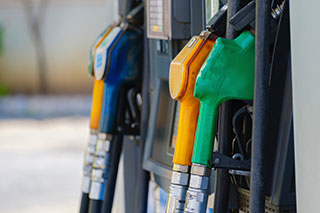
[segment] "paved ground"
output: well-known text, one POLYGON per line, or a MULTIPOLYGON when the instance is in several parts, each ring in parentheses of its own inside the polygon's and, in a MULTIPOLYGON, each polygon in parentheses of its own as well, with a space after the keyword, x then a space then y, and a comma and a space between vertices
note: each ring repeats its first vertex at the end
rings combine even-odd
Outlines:
MULTIPOLYGON (((17 95, 19 96, 0 97, 0 202, 1 212, 10 213, 65 213, 78 212, 79 208, 84 148, 87 146, 89 134, 89 116, 91 101, 91 97, 82 95, 62 96, 29 96, 17 95)), ((124 212, 123 201, 124 203, 122 162, 120 162, 113 212, 121 213, 124 212)))
MULTIPOLYGON (((89 126, 90 96, 78 96, 17 96, 0 98, 0 202, 1 212, 10 213, 75 213, 79 211, 80 192, 82 172, 83 154, 88 141, 89 133, 89 126)), ((166 196, 156 185, 150 184, 148 212, 164 212, 166 196)), ((121 159, 120 163, 113 212, 120 213, 124 212, 124 189, 123 164, 121 159)))
POLYGON ((61 213, 77 212, 79 204, 83 152, 87 142, 88 134, 88 118, 84 117, 77 117, 73 118, 60 118, 40 120, 24 119, 20 119, 0 120, 0 166, 1 170, 0 193, 0 200, 1 212, 11 213, 16 212, 34 213, 41 212, 57 212, 61 213))

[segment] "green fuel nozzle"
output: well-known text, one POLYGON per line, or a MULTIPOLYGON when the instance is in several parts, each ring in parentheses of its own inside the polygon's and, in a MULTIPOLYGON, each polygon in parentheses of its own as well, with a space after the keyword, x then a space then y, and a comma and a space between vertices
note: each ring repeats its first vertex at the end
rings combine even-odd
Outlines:
POLYGON ((254 87, 254 62, 255 40, 253 35, 249 31, 244 31, 236 39, 232 40, 222 38, 218 38, 215 43, 213 48, 201 68, 196 80, 194 92, 194 96, 200 100, 200 109, 193 152, 191 173, 190 180, 185 203, 185 212, 205 212, 207 206, 209 181, 212 164, 213 143, 215 134, 215 127, 218 110, 219 105, 225 101, 234 99, 241 100, 249 100, 253 99, 254 87), (203 199, 198 199, 200 197, 203 199))
POLYGON ((243 31, 236 39, 232 40, 221 38, 217 39, 212 51, 210 52, 197 77, 194 93, 194 96, 200 100, 200 109, 194 147, 192 163, 199 164, 211 167, 212 163, 213 139, 214 141, 216 119, 219 105, 225 101, 234 99, 239 100, 252 100, 254 92, 254 62, 255 40, 253 35, 247 31, 243 31))

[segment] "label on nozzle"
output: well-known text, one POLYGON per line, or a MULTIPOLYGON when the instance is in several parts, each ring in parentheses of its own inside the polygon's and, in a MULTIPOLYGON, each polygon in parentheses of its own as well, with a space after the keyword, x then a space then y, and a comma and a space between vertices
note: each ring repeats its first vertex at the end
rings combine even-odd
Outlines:
POLYGON ((121 28, 119 27, 114 27, 107 37, 103 40, 103 41, 99 46, 96 51, 94 65, 94 74, 97 80, 101 80, 104 77, 106 69, 105 71, 105 68, 107 63, 108 57, 107 59, 108 50, 112 45, 112 44, 116 39, 120 33, 121 32, 121 28))

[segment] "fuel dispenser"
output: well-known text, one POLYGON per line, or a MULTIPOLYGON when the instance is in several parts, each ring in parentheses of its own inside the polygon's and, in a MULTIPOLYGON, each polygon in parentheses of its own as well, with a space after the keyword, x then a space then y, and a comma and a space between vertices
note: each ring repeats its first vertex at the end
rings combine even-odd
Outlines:
MULTIPOLYGON (((140 86, 141 79, 142 39, 142 31, 138 27, 123 21, 120 25, 113 27, 113 29, 96 50, 95 60, 94 64, 95 68, 95 78, 104 82, 104 97, 102 106, 98 132, 98 138, 95 153, 95 160, 93 165, 92 178, 93 179, 89 196, 91 200, 89 212, 111 211, 112 207, 114 193, 118 167, 122 144, 123 135, 137 135, 139 132, 139 116, 136 101, 137 90, 140 86), (130 114, 128 119, 126 113, 130 114)), ((144 8, 139 5, 140 10, 134 12, 137 14, 144 8)))
MULTIPOLYGON (((184 211, 189 212, 205 212, 207 204, 209 177, 212 168, 225 170, 227 180, 233 187, 233 191, 227 199, 227 205, 224 210, 214 207, 215 212, 237 211, 241 212, 295 212, 295 196, 293 166, 293 148, 291 96, 290 65, 290 44, 288 10, 288 1, 278 1, 268 13, 263 13, 265 19, 270 19, 270 27, 265 29, 261 21, 251 17, 261 17, 261 13, 254 14, 258 6, 251 6, 256 2, 251 2, 242 10, 238 8, 234 17, 229 18, 236 30, 243 31, 236 39, 230 39, 218 38, 212 50, 208 56, 199 73, 195 85, 194 96, 200 100, 200 109, 193 152, 191 173, 184 211), (220 132, 225 126, 221 125, 223 110, 230 110, 233 135, 233 140, 227 140, 232 151, 228 153, 213 152, 213 141, 216 131, 218 108, 219 112, 218 135, 218 146, 222 145, 220 132), (219 109, 220 105, 229 100, 243 100, 239 102, 234 102, 236 107, 219 109), (231 208, 228 204, 233 198, 238 204, 231 208), (243 29, 247 29, 256 34, 257 39, 249 32, 243 29), (260 24, 252 25, 256 20, 260 24), (253 100, 253 90, 256 94, 253 100), (286 182, 293 187, 288 187, 286 182), (263 149, 261 143, 265 143, 263 149), (264 37, 267 33, 269 37, 264 37), (256 67, 254 73, 254 63, 256 67), (268 59, 272 56, 272 60, 268 59)), ((215 204, 222 205, 221 192, 217 190, 219 182, 216 178, 215 191, 215 204)), ((229 194, 229 189, 224 188, 224 194, 229 194)))
MULTIPOLYGON (((98 106, 91 110, 96 119, 91 118, 91 123, 95 123, 92 139, 87 156, 86 174, 91 174, 91 179, 86 176, 87 184, 85 195, 91 197, 89 212, 111 212, 120 154, 124 135, 141 135, 145 148, 141 162, 144 169, 150 171, 152 180, 164 190, 169 193, 166 212, 206 212, 208 206, 214 205, 214 213, 234 212, 294 212, 295 208, 293 137, 291 89, 291 69, 288 1, 274 0, 269 10, 260 11, 269 3, 261 0, 252 1, 230 0, 227 5, 225 1, 219 1, 220 10, 213 16, 212 8, 216 7, 218 1, 196 1, 146 0, 145 39, 139 23, 126 19, 106 30, 96 43, 92 56, 94 69, 89 68, 95 77, 93 104, 98 106), (143 79, 144 84, 142 90, 144 106, 141 111, 142 119, 140 128, 140 109, 137 99, 143 79), (144 71, 142 79, 142 46, 144 46, 144 71), (270 18, 270 27, 263 26, 263 20, 270 18), (208 197, 214 191, 213 201, 208 202, 208 197), (267 157, 269 162, 262 163, 267 157), (209 21, 205 17, 212 17, 209 21), (260 187, 259 182, 265 184, 260 187)), ((139 189, 148 184, 142 183, 139 189)))
MULTIPOLYGON (((82 195, 81 201, 80 212, 87 212, 89 203, 89 195, 91 184, 91 175, 94 158, 94 153, 96 145, 97 139, 97 133, 100 117, 102 104, 104 87, 104 83, 102 80, 98 80, 94 78, 94 82, 93 89, 91 109, 90 122, 90 137, 88 146, 85 155, 83 172, 82 195)), ((110 32, 112 30, 112 26, 109 26, 100 34, 92 46, 90 51, 89 62, 89 75, 94 76, 93 63, 93 57, 94 59, 96 49, 110 32)))

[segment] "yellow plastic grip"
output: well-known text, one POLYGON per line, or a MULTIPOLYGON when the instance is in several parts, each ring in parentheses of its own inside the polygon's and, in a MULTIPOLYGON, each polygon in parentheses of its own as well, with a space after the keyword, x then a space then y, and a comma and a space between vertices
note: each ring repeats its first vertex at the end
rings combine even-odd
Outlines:
POLYGON ((95 78, 94 82, 92 98, 91 112, 90 119, 90 128, 92 129, 96 129, 97 131, 99 124, 101 111, 103 98, 104 88, 104 81, 102 80, 96 80, 95 78))
POLYGON ((187 70, 187 66, 193 56, 201 45, 203 40, 198 37, 200 36, 194 36, 185 46, 174 59, 170 64, 169 82, 169 86, 170 94, 173 99, 180 99, 183 95, 186 89, 187 83, 188 74, 187 70))
POLYGON ((196 36, 192 38, 189 42, 171 63, 169 80, 170 82, 170 93, 173 98, 179 100, 180 104, 180 109, 178 127, 175 151, 173 161, 174 164, 187 165, 191 165, 192 156, 194 141, 196 130, 200 104, 199 100, 193 97, 195 82, 198 73, 207 56, 211 50, 214 44, 214 40, 203 40, 196 36))

